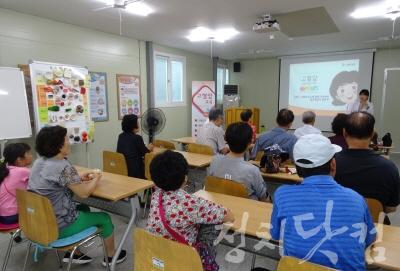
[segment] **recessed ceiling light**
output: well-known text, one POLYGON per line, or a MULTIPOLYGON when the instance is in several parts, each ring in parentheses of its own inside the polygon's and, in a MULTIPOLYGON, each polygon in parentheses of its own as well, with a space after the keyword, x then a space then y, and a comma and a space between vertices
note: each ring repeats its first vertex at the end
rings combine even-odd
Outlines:
POLYGON ((8 95, 8 92, 3 90, 0 90, 0 95, 5 95, 3 96, 8 95))
POLYGON ((388 18, 395 19, 400 16, 400 0, 386 0, 377 5, 369 6, 362 8, 360 8, 351 13, 350 16, 354 18, 359 19, 375 17, 384 17, 388 18))
POLYGON ((192 42, 196 42, 208 40, 214 40, 221 43, 225 42, 225 41, 230 39, 237 35, 239 33, 236 29, 232 28, 223 28, 215 30, 211 30, 205 27, 197 27, 191 31, 189 36, 186 37, 192 42))

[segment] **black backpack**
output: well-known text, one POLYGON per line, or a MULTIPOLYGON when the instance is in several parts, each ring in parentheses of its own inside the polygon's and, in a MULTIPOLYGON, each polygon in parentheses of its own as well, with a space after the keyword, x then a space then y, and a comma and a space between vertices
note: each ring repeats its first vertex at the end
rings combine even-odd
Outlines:
POLYGON ((265 148, 263 157, 261 159, 260 163, 260 167, 266 171, 268 173, 278 173, 281 163, 288 159, 289 156, 288 153, 283 150, 282 149, 277 143, 273 145, 265 148))
POLYGON ((383 136, 382 140, 383 146, 388 147, 392 146, 392 142, 391 135, 390 133, 386 133, 385 136, 383 136))

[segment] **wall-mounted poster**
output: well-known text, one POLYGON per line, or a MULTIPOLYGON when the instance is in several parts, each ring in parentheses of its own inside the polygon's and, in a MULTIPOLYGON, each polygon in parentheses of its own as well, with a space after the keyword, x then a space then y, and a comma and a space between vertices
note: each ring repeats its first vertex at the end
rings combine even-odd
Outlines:
POLYGON ((96 122, 107 121, 109 120, 108 108, 107 89, 107 74, 103 72, 89 72, 90 78, 90 89, 89 93, 90 99, 90 113, 92 120, 96 122))
POLYGON ((32 92, 34 103, 36 131, 39 131, 42 127, 59 125, 68 129, 68 135, 71 144, 76 144, 93 142, 94 138, 94 125, 90 118, 89 97, 89 86, 90 80, 88 70, 82 67, 53 63, 39 62, 32 62, 30 66, 32 88, 32 92))
POLYGON ((209 112, 215 105, 215 81, 193 81, 192 84, 192 136, 197 137, 198 132, 203 126, 206 121, 207 121, 209 112))
POLYGON ((141 102, 140 81, 140 77, 133 75, 123 75, 117 74, 117 81, 118 103, 118 113, 119 119, 122 119, 124 115, 130 114, 141 115, 141 102))

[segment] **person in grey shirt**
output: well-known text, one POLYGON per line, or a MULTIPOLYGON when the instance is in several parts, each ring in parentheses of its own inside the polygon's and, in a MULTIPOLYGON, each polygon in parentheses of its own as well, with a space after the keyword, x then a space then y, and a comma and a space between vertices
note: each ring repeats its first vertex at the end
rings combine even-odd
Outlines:
MULTIPOLYGON (((59 229, 59 238, 66 238, 78 233, 95 225, 100 231, 107 249, 108 259, 109 264, 112 260, 115 252, 114 235, 114 227, 110 217, 107 213, 101 212, 91 212, 89 206, 77 205, 73 200, 74 194, 80 198, 87 198, 94 192, 101 177, 101 172, 96 171, 79 174, 77 171, 66 158, 70 152, 70 146, 69 139, 66 128, 59 126, 45 127, 40 130, 36 138, 36 150, 40 156, 34 163, 30 175, 28 186, 28 190, 43 196, 49 199, 52 205, 59 229)), ((79 252, 73 255, 72 263, 83 264, 91 262, 93 259, 79 252)), ((119 263, 123 262, 127 256, 126 250, 122 250, 115 261, 119 263)), ((68 252, 64 257, 63 262, 69 262, 70 253, 68 252)), ((103 266, 107 265, 105 259, 103 259, 103 266)))
POLYGON ((200 130, 197 138, 196 143, 209 146, 214 150, 214 154, 220 153, 225 154, 229 152, 229 148, 227 147, 226 142, 224 136, 224 131, 221 126, 222 126, 224 122, 222 110, 213 108, 209 113, 209 122, 205 124, 200 130))
POLYGON ((292 157, 293 148, 297 140, 296 136, 288 132, 294 120, 294 115, 292 111, 287 109, 281 109, 278 113, 276 121, 278 126, 267 132, 263 134, 257 139, 254 147, 251 154, 251 158, 254 159, 259 151, 263 151, 267 147, 277 144, 285 151, 289 153, 291 159, 292 157))
POLYGON ((240 122, 229 125, 226 131, 225 137, 231 151, 226 156, 220 155, 215 156, 208 169, 208 175, 231 180, 241 183, 247 188, 249 198, 257 200, 266 201, 267 197, 267 188, 265 182, 262 177, 259 168, 244 160, 244 154, 248 149, 252 141, 252 128, 247 123, 240 122))

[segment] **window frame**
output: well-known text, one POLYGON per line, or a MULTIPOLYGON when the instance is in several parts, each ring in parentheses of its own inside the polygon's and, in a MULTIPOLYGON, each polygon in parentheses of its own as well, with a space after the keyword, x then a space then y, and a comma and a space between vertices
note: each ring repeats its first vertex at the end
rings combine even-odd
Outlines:
MULTIPOLYGON (((217 67, 217 72, 219 68, 220 69, 223 69, 223 85, 227 85, 230 84, 230 72, 228 66, 229 65, 222 64, 218 64, 217 67)), ((222 87, 222 100, 218 100, 218 82, 216 82, 216 89, 217 93, 216 97, 217 101, 217 104, 223 104, 223 93, 224 89, 222 87)), ((218 77, 217 75, 217 79, 218 81, 218 77)))
POLYGON ((154 83, 153 94, 155 107, 165 108, 166 107, 183 107, 187 106, 186 71, 186 57, 177 55, 170 54, 158 51, 155 51, 153 58, 153 68, 156 64, 157 57, 166 58, 167 60, 167 102, 157 103, 156 96, 157 83, 156 78, 156 69, 154 68, 154 72, 153 77, 154 83), (173 95, 172 90, 172 61, 177 61, 182 62, 182 102, 173 102, 172 99, 173 95))

